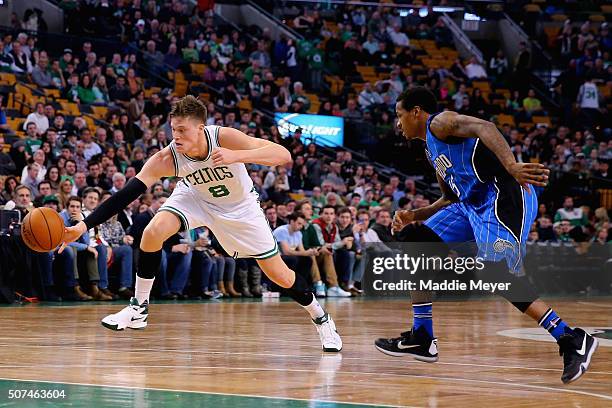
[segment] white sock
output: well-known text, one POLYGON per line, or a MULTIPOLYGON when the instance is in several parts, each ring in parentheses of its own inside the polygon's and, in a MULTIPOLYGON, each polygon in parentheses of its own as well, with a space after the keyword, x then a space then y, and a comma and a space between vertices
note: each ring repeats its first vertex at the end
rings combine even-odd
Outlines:
POLYGON ((316 319, 321 317, 325 315, 325 312, 313 294, 313 299, 311 303, 307 306, 303 306, 305 310, 309 313, 312 319, 316 319))
POLYGON ((155 278, 150 279, 146 279, 136 276, 135 296, 139 303, 140 304, 144 303, 144 301, 149 301, 149 297, 155 278))

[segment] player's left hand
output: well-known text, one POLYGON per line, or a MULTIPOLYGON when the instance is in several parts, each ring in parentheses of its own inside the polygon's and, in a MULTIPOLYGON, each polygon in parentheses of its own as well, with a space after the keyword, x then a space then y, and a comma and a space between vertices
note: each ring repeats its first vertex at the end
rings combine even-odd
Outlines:
POLYGON ((544 187, 547 185, 550 171, 543 164, 537 163, 514 163, 508 168, 508 172, 517 180, 526 191, 530 191, 528 185, 530 184, 536 186, 544 187))
POLYGON ((235 151, 220 147, 214 150, 212 156, 213 163, 215 166, 222 165, 227 165, 235 163, 239 161, 238 155, 235 151))
POLYGON ((82 221, 74 226, 70 227, 65 227, 64 229, 63 242, 58 252, 61 253, 63 252, 70 242, 74 242, 86 232, 87 228, 86 224, 82 221))
POLYGON ((406 226, 414 221, 415 214, 414 210, 399 210, 395 212, 392 224, 392 233, 398 232, 402 230, 406 226))

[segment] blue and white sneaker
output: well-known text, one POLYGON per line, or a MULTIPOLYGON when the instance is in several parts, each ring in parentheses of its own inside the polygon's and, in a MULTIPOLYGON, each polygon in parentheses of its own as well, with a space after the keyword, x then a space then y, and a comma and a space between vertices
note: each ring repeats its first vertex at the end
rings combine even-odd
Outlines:
POLYGON ((321 298, 326 296, 326 290, 325 286, 322 281, 319 281, 315 283, 314 288, 315 295, 317 298, 321 298))

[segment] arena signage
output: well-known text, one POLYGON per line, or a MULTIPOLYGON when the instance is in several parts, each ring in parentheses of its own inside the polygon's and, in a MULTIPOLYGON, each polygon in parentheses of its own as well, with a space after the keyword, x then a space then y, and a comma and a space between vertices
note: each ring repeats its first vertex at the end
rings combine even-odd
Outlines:
POLYGON ((290 113, 276 113, 275 118, 278 129, 282 136, 285 137, 292 135, 298 128, 302 128, 302 139, 304 143, 308 143, 312 141, 319 145, 332 146, 342 146, 344 137, 344 125, 343 118, 334 116, 319 115, 290 113))

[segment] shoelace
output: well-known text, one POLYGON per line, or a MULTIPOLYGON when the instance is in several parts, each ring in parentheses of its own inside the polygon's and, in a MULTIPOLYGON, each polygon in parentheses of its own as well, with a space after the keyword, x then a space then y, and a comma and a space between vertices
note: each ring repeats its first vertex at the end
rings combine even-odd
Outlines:
POLYGON ((333 335, 335 331, 331 328, 331 324, 330 324, 329 320, 324 323, 318 326, 322 327, 321 328, 322 333, 323 331, 324 337, 325 339, 329 339, 334 337, 333 335))
POLYGON ((391 342, 394 343, 398 341, 408 340, 411 338, 412 332, 413 331, 408 331, 400 333, 400 336, 395 338, 390 339, 391 342))
POLYGON ((569 357, 571 355, 571 351, 575 349, 575 347, 573 347, 573 340, 574 340, 573 336, 569 335, 562 335, 559 340, 558 342, 559 346, 559 355, 564 357, 564 359, 569 357))

